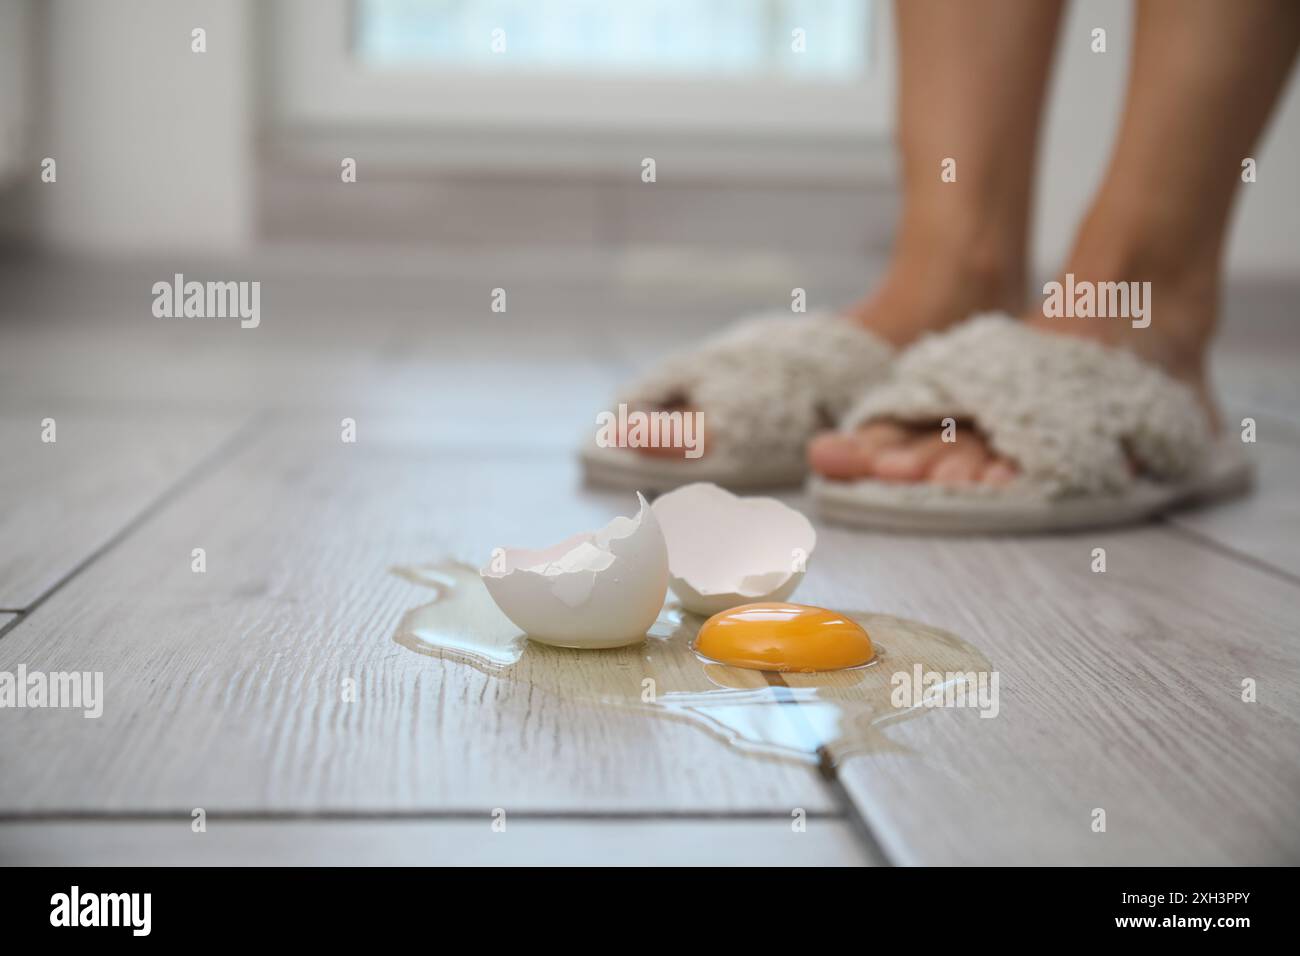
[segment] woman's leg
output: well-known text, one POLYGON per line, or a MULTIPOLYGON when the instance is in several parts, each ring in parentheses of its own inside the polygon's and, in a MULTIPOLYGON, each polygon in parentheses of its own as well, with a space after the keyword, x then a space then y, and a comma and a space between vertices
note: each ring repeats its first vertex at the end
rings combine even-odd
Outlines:
MULTIPOLYGON (((853 318, 900 347, 984 309, 1017 312, 1023 307, 1028 228, 1040 118, 1062 5, 1058 0, 899 0, 895 4, 899 64, 898 135, 903 187, 903 211, 892 261, 876 291, 851 311, 853 318), (946 183, 939 173, 945 159, 955 159, 956 181, 946 183)), ((868 474, 876 457, 909 440, 909 430, 881 423, 851 435, 827 433, 814 440, 810 448, 811 465, 825 476, 850 478, 868 474)))
MULTIPOLYGON (((1140 329, 1121 319, 1044 318, 1040 299, 1026 313, 1027 321, 1044 332, 1095 337, 1133 350, 1195 386, 1213 415, 1205 377, 1205 360, 1215 325, 1225 239, 1234 198, 1242 181, 1242 162, 1251 152, 1282 89, 1300 42, 1300 5, 1291 0, 1139 0, 1132 67, 1123 121, 1105 180, 1079 232, 1064 271, 1077 280, 1151 282, 1151 325, 1140 329)), ((836 477, 873 476, 890 480, 1006 480, 1014 474, 1014 464, 994 458, 978 434, 959 434, 957 443, 939 443, 932 428, 923 433, 895 428, 903 437, 851 476, 838 473, 812 455, 813 468, 836 477)))
MULTIPOLYGON (((903 184, 902 216, 891 262, 875 291, 849 311, 849 317, 901 347, 928 331, 940 329, 979 309, 1018 310, 1023 304, 1028 219, 1039 119, 1061 6, 1060 0, 898 0, 895 6, 899 67, 898 136, 903 184), (956 182, 941 181, 941 163, 956 160, 956 182)), ((680 458, 681 448, 644 448, 643 453, 680 458)), ((858 450, 852 444, 844 450, 848 464, 856 461, 858 450)))
POLYGON ((1060 0, 899 0, 895 5, 899 63, 898 134, 903 193, 902 215, 892 262, 879 289, 852 311, 856 318, 899 346, 907 344, 922 333, 958 321, 975 308, 1019 308, 1023 303, 1028 224, 1039 121, 1061 8, 1060 0), (955 182, 941 178, 942 163, 955 160, 955 182))

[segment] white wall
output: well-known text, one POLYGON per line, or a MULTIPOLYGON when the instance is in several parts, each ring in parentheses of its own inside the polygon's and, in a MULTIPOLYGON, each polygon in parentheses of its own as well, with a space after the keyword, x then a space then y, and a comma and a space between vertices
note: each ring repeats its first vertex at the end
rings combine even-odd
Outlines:
MULTIPOLYGON (((1039 274, 1054 274, 1069 249, 1075 228, 1102 175, 1114 139, 1127 75, 1132 33, 1132 0, 1075 0, 1062 27, 1054 87, 1049 105, 1040 165, 1034 265, 1039 274), (1091 29, 1100 26, 1107 29, 1108 53, 1096 54, 1090 50, 1091 29)), ((1274 276, 1300 278, 1300 163, 1300 85, 1293 74, 1288 92, 1257 155, 1259 178, 1255 184, 1244 184, 1228 255, 1229 274, 1238 277, 1274 276)))
POLYGON ((1287 89, 1257 154, 1258 182, 1244 185, 1228 257, 1230 274, 1258 274, 1300 279, 1300 124, 1300 77, 1293 72, 1287 89))
MULTIPOLYGON (((35 233, 47 244, 65 250, 119 254, 179 249, 228 252, 246 249, 253 237, 255 192, 252 150, 257 127, 251 95, 256 74, 255 27, 266 9, 247 0, 48 0, 34 5, 45 40, 36 90, 24 90, 21 52, 32 32, 21 22, 32 10, 24 0, 6 0, 0 4, 0 124, 24 102, 40 104, 30 155, 19 166, 35 178, 40 156, 53 155, 59 163, 59 183, 30 190, 38 202, 35 233), (197 25, 208 29, 208 53, 190 53, 190 30, 197 25)), ((1127 66, 1131 35, 1132 0, 1075 0, 1064 25, 1041 160, 1034 265, 1043 274, 1058 268, 1071 242, 1074 228, 1099 180, 1112 143, 1127 66), (1090 29, 1107 27, 1110 51, 1100 56, 1089 50, 1090 29)), ((1246 185, 1228 256, 1235 275, 1300 277, 1300 181, 1300 86, 1294 80, 1259 156, 1259 182, 1246 185)), ((881 172, 864 169, 862 187, 881 172)))
POLYGON ((250 73, 254 60, 246 0, 52 0, 44 5, 46 50, 44 128, 36 150, 57 160, 58 183, 39 187, 40 237, 49 246, 77 252, 122 254, 162 250, 237 251, 251 240, 253 221, 251 159, 250 73), (191 53, 191 29, 207 29, 207 53, 191 53))
POLYGON ((0 185, 4 185, 20 174, 24 150, 30 139, 32 119, 31 102, 31 71, 33 67, 29 53, 33 26, 32 9, 29 0, 6 0, 0 7, 0 185))

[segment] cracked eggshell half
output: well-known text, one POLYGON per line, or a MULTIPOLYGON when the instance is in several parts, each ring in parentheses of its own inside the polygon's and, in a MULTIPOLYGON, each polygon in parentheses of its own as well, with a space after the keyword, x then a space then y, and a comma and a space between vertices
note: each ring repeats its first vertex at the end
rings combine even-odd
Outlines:
POLYGON ((538 550, 511 548, 494 551, 494 559, 479 572, 489 593, 502 612, 531 639, 558 646, 590 649, 616 647, 640 642, 658 617, 666 597, 669 573, 666 543, 655 514, 639 492, 639 513, 634 517, 617 517, 600 530, 579 534, 549 548, 538 550))
POLYGON ((706 617, 743 604, 787 600, 801 581, 816 542, 816 533, 805 515, 771 497, 739 497, 711 483, 692 483, 655 499, 653 509, 668 543, 671 588, 686 610, 706 617))

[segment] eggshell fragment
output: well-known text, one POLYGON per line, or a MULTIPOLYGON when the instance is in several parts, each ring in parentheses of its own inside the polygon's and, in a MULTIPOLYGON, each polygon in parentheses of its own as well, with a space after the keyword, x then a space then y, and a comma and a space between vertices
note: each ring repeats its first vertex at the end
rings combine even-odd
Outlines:
POLYGON ((771 497, 739 497, 711 483, 696 483, 681 487, 656 499, 653 509, 668 543, 671 588, 686 610, 702 615, 712 615, 743 604, 787 600, 804 576, 806 564, 816 544, 816 534, 809 520, 799 512, 771 497))
POLYGON ((638 492, 639 512, 635 517, 618 517, 598 531, 579 534, 543 550, 505 548, 479 573, 491 597, 506 616, 533 640, 565 647, 586 648, 616 647, 641 642, 662 609, 668 586, 667 546, 654 512, 638 492))

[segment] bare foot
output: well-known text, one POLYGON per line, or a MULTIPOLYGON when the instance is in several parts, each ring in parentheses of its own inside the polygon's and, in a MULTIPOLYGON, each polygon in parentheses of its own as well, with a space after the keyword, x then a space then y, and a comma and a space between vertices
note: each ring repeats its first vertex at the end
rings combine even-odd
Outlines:
MULTIPOLYGON (((816 437, 809 445, 809 464, 818 475, 835 480, 872 479, 895 482, 933 482, 952 486, 973 483, 1006 484, 1017 475, 1016 463, 998 455, 983 435, 968 422, 958 422, 954 441, 944 442, 934 423, 919 427, 881 421, 868 423, 854 433, 829 433, 816 437)), ((1217 414, 1206 379, 1206 358, 1216 318, 1216 290, 1206 287, 1208 273, 1202 271, 1192 276, 1152 281, 1151 323, 1143 329, 1122 318, 1046 318, 1040 308, 1024 317, 1025 323, 1043 334, 1079 336, 1130 350, 1193 387, 1217 428, 1217 414)), ((1081 266, 1070 270, 1077 280, 1139 279, 1141 272, 1128 269, 1117 272, 1081 266)))
MULTIPOLYGON (((1022 255, 1017 243, 1000 235, 1006 230, 989 228, 990 217, 970 212, 967 217, 948 206, 941 221, 928 228, 915 224, 905 226, 890 264, 874 291, 845 312, 842 320, 857 323, 898 348, 905 347, 926 333, 942 330, 979 311, 1018 311, 1024 303, 1022 255), (959 226, 961 219, 969 219, 969 227, 959 226)), ((848 477, 862 473, 856 456, 875 453, 877 442, 894 435, 900 442, 907 434, 906 430, 882 431, 879 438, 869 435, 862 447, 841 449, 850 458, 828 462, 828 468, 839 468, 848 477)), ((685 450, 671 447, 641 448, 637 451, 657 458, 682 458, 685 450)), ((645 408, 640 411, 696 411, 686 396, 684 401, 662 409, 645 408)))

